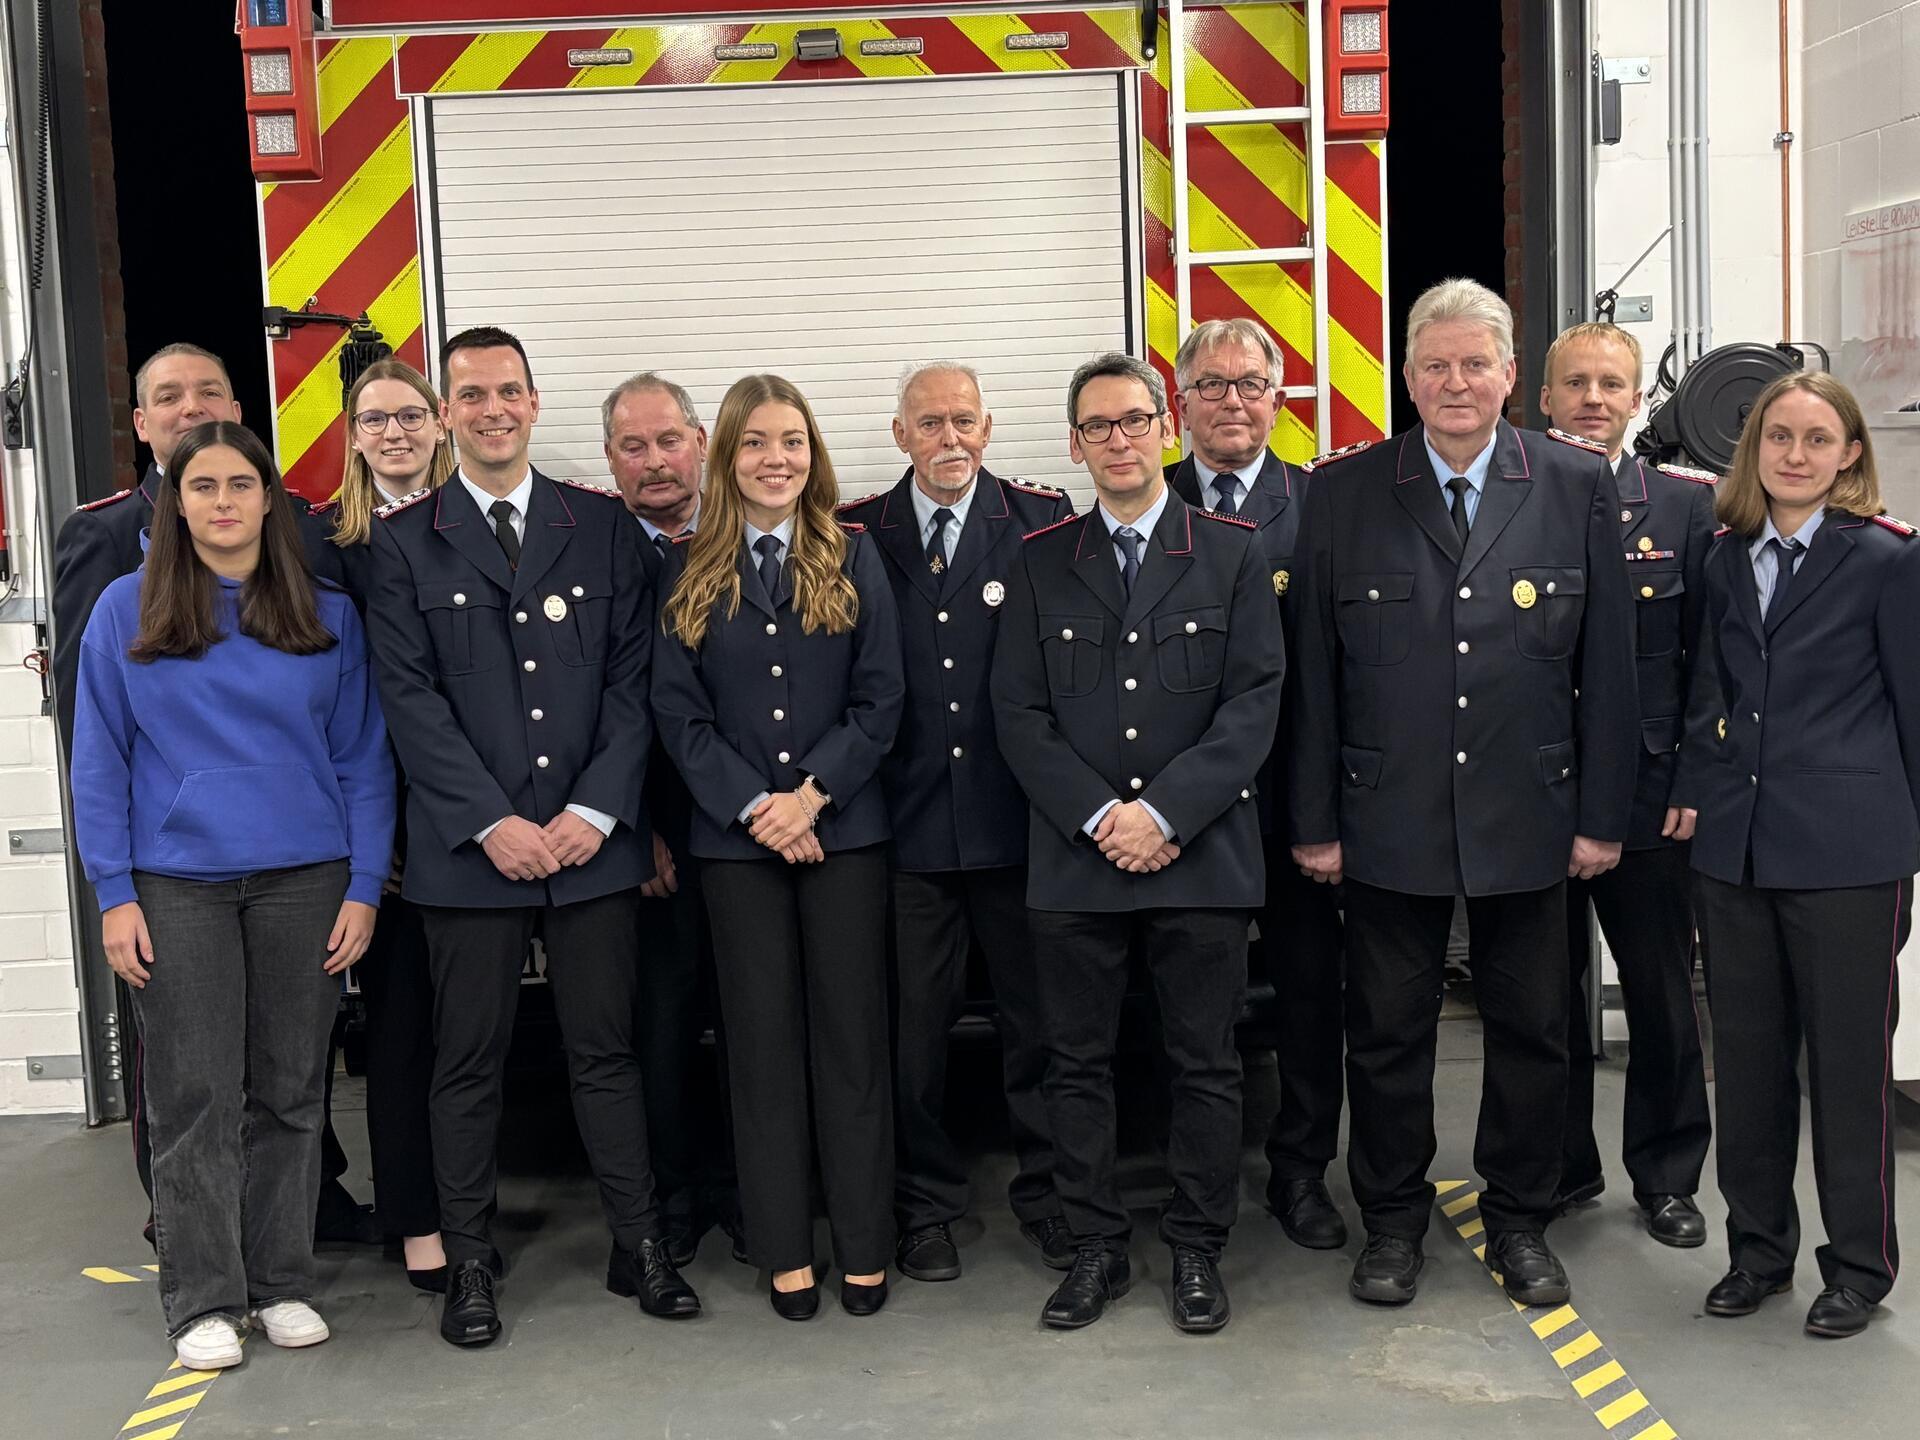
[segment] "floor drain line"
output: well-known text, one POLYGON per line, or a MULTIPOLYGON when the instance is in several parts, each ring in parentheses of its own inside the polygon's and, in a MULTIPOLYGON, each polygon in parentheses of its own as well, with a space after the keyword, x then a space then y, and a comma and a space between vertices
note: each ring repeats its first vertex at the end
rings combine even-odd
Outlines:
MULTIPOLYGON (((1618 1440, 1677 1440, 1677 1432, 1655 1409, 1602 1340, 1570 1304, 1555 1306, 1524 1306, 1509 1300, 1599 1423, 1618 1440)), ((1484 1262, 1486 1246, 1485 1226, 1479 1210, 1480 1193, 1463 1180, 1436 1181, 1437 1203, 1442 1215, 1479 1260, 1484 1262)))

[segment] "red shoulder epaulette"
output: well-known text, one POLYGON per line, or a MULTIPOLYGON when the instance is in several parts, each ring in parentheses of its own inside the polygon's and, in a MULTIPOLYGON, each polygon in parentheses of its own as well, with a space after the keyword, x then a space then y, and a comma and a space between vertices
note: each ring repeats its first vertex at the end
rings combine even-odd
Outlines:
POLYGON ((1304 462, 1302 468, 1309 472, 1324 464, 1356 455, 1370 449, 1373 442, 1364 440, 1331 451, 1304 462))
POLYGON ((431 487, 423 487, 377 508, 373 511, 376 517, 386 519, 418 503, 435 493, 431 487))
POLYGON ((1661 463, 1654 468, 1659 472, 1673 477, 1711 486, 1717 484, 1721 477, 1713 472, 1697 468, 1666 463, 1661 463))
POLYGON ((850 534, 864 534, 867 528, 864 524, 842 520, 837 522, 843 530, 850 534))
POLYGON ((1068 516, 1032 532, 1027 533, 1022 539, 1029 541, 1042 535, 1066 525, 1087 518, 1083 516, 1068 516))
POLYGON ((75 510, 82 511, 95 511, 116 504, 134 493, 133 488, 126 488, 108 496, 93 501, 78 505, 75 510))
POLYGON ((1045 498, 1060 498, 1066 493, 1059 488, 1040 482, 1036 482, 1019 478, 1003 478, 1005 484, 1023 492, 1045 498))
POLYGON ((837 512, 857 507, 882 498, 887 492, 881 491, 838 503, 835 508, 837 512))
POLYGON ((1549 428, 1545 433, 1550 437, 1562 443, 1582 449, 1592 453, 1603 455, 1607 453, 1606 446, 1598 442, 1555 428, 1549 428))
POLYGON ((671 537, 671 543, 676 546, 688 543, 694 538, 696 532, 690 530, 686 530, 679 534, 671 537))
POLYGON ((1258 530, 1258 525, 1254 522, 1238 516, 1232 516, 1212 510, 1196 507, 1192 507, 1195 513, 1205 518, 1238 526, 1250 530, 1258 530))
POLYGON ((564 477, 548 477, 558 483, 580 491, 584 491, 611 498, 619 498, 619 492, 614 488, 577 479, 564 477))
POLYGON ((339 507, 339 503, 337 499, 330 498, 310 505, 308 511, 309 515, 316 517, 324 517, 339 507))
POLYGON ((1715 531, 1712 538, 1716 540, 1730 533, 1732 528, 1731 526, 1723 527, 1715 531))
POLYGON ((1916 532, 1915 527, 1883 513, 1870 517, 1875 523, 1899 535, 1903 538, 1912 538, 1916 532))

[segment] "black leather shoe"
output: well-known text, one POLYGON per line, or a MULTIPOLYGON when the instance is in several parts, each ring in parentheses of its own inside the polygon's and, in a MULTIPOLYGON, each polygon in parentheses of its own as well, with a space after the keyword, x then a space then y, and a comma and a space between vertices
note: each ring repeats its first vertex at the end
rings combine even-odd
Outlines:
POLYGON ((1677 1248, 1695 1248, 1705 1244, 1707 1223, 1691 1196, 1682 1195, 1650 1195, 1640 1202, 1640 1209, 1652 1238, 1665 1245, 1677 1248))
POLYGON ((451 1270, 440 1325, 441 1338, 456 1346, 475 1347, 490 1344, 500 1336, 501 1328, 495 1296, 495 1277, 484 1261, 468 1260, 454 1265, 451 1270))
POLYGON ((1079 1329, 1096 1322, 1111 1303, 1125 1295, 1131 1286, 1130 1264, 1124 1251, 1095 1244, 1079 1247, 1067 1276, 1054 1291, 1043 1310, 1042 1323, 1053 1329, 1079 1329))
POLYGON ((1222 1329, 1230 1319, 1229 1298, 1215 1260, 1199 1251, 1183 1246, 1173 1246, 1172 1319, 1177 1328, 1188 1333, 1208 1333, 1222 1329))
POLYGON ((871 1285, 850 1283, 843 1278, 841 1293, 842 1308, 850 1315, 865 1316, 877 1313, 886 1303, 889 1293, 888 1280, 884 1276, 879 1283, 871 1285))
POLYGON ((772 1307, 781 1318, 792 1321, 809 1321, 817 1314, 819 1306, 819 1286, 817 1281, 800 1290, 784 1292, 772 1287, 770 1282, 769 1296, 772 1307))
POLYGON ((371 1206, 359 1205, 336 1179, 322 1186, 316 1208, 315 1241, 319 1243, 374 1246, 384 1244, 384 1231, 371 1206))
POLYGON ((1324 1180, 1314 1179, 1283 1181, 1276 1179, 1268 1186, 1268 1203, 1290 1240, 1305 1248, 1320 1250, 1339 1249, 1347 1243, 1348 1233, 1346 1223, 1332 1200, 1324 1180))
POLYGON ((960 1278, 961 1262, 948 1224, 940 1223, 911 1230, 902 1236, 897 1246, 896 1261, 901 1272, 909 1278, 926 1282, 947 1281, 960 1278))
POLYGON ((1557 1305, 1566 1303, 1570 1297, 1570 1286, 1564 1269, 1547 1244, 1543 1234, 1530 1231, 1505 1231, 1491 1234, 1486 1251, 1486 1264, 1500 1274, 1505 1291, 1512 1300, 1524 1306, 1557 1305))
POLYGON ((1709 1290, 1704 1303, 1705 1313, 1724 1318, 1736 1318, 1754 1314, 1767 1297, 1791 1290, 1791 1279, 1771 1281, 1735 1266, 1709 1290))
POLYGON ((1064 1271, 1071 1268, 1077 1252, 1070 1229, 1061 1216, 1048 1216, 1040 1220, 1021 1223, 1020 1234, 1040 1250, 1043 1264, 1052 1269, 1064 1271))
POLYGON ((1381 1233, 1369 1233, 1362 1251, 1355 1263, 1350 1280, 1350 1292, 1355 1298, 1369 1303, 1385 1305, 1404 1305, 1416 1297, 1418 1278, 1425 1262, 1419 1242, 1381 1233))
POLYGON ((669 1260, 677 1268, 688 1266, 696 1259, 701 1239, 713 1223, 710 1218, 692 1213, 670 1215, 665 1218, 663 1228, 663 1240, 669 1260))
POLYGON ((1595 1201, 1605 1190, 1604 1176, 1597 1175, 1589 1179, 1563 1185, 1555 1194, 1551 1206, 1553 1214, 1557 1216, 1571 1209, 1595 1201))
POLYGON ((1851 1288, 1828 1285, 1810 1306, 1804 1328, 1809 1335, 1826 1338, 1846 1338, 1859 1334, 1867 1328, 1874 1306, 1873 1302, 1851 1288))
POLYGON ((722 1213, 714 1223, 729 1237, 731 1258, 738 1264, 751 1264, 745 1237, 744 1224, 737 1212, 730 1214, 722 1213))
POLYGON ((406 1269, 406 1275, 413 1288, 424 1292, 436 1294, 446 1294, 448 1287, 449 1267, 443 1265, 424 1269, 406 1269))
POLYGON ((665 1241, 645 1239, 635 1251, 624 1251, 616 1242, 609 1256, 606 1286, 611 1293, 626 1298, 637 1298, 642 1311, 657 1318, 682 1319, 698 1316, 702 1306, 696 1293, 680 1274, 671 1259, 665 1241))

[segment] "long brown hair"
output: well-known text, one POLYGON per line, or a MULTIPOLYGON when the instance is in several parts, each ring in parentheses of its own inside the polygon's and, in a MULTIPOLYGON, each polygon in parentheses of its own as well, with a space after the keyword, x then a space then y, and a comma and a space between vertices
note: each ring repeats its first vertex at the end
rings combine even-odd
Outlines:
POLYGON ((288 493, 266 447, 252 431, 232 421, 211 421, 190 429, 182 440, 155 495, 141 593, 140 630, 128 653, 135 662, 146 663, 164 657, 198 659, 226 636, 217 619, 218 576, 200 560, 184 519, 179 496, 182 477, 200 452, 218 445, 234 450, 260 475, 267 501, 258 565, 239 590, 239 631, 269 647, 295 655, 316 654, 332 648, 338 640, 319 620, 311 574, 288 493))
POLYGON ((1871 437, 1858 402, 1845 384, 1825 372, 1803 371, 1784 375, 1768 385, 1755 400, 1741 433, 1729 473, 1716 488, 1715 509, 1718 519, 1735 533, 1751 540, 1762 532, 1769 514, 1768 497, 1759 472, 1759 451, 1768 410, 1781 397, 1798 389, 1830 404, 1840 420, 1846 442, 1859 441, 1861 449, 1853 464, 1839 472, 1824 505, 1862 518, 1884 513, 1871 437))
POLYGON ((698 649, 715 608, 724 603, 727 620, 736 614, 742 597, 737 561, 747 519, 734 470, 748 416, 763 403, 780 402, 799 410, 804 419, 811 456, 809 473, 796 510, 789 556, 795 605, 805 633, 840 634, 853 628, 858 616, 858 594, 844 569, 848 540, 835 518, 838 491, 835 473, 811 408, 794 384, 774 374, 744 376, 729 389, 716 415, 708 457, 709 482, 704 488, 699 528, 690 543, 687 564, 666 606, 667 629, 690 648, 698 649))
POLYGON ((378 487, 370 466, 355 444, 357 406, 364 387, 377 380, 396 380, 406 383, 418 393, 441 431, 424 481, 428 489, 438 489, 452 474, 456 466, 450 437, 440 419, 440 401, 426 377, 402 360, 387 358, 374 363, 357 377, 346 399, 345 416, 347 442, 342 482, 331 498, 335 505, 332 539, 335 546, 346 547, 369 542, 373 510, 388 499, 378 487))

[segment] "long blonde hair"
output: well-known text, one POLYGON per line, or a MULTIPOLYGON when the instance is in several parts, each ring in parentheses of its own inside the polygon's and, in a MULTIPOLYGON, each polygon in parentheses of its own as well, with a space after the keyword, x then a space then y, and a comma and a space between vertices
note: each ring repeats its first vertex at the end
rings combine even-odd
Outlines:
POLYGON ((1824 506, 1865 518, 1884 513, 1872 443, 1861 408, 1848 387, 1826 372, 1802 371, 1784 375, 1768 385, 1756 399, 1746 421, 1727 477, 1716 487, 1715 510, 1719 520, 1737 534, 1750 539, 1761 534, 1769 514, 1768 497, 1759 472, 1759 450, 1767 412, 1776 401, 1791 391, 1800 390, 1828 403, 1839 417, 1846 442, 1859 441, 1861 449, 1853 464, 1839 472, 1824 506))
POLYGON ((666 606, 667 629, 692 650, 701 646, 711 617, 722 603, 727 620, 736 614, 742 597, 737 560, 747 519, 734 469, 747 419, 756 408, 770 401, 790 405, 803 416, 811 455, 809 473, 795 513, 792 542, 789 551, 794 601, 804 632, 844 633, 854 627, 858 614, 858 595, 844 567, 849 541, 834 517, 838 496, 836 476, 812 409, 793 383, 773 374, 745 375, 730 388, 720 406, 713 427, 699 527, 689 545, 687 564, 666 606))
MULTIPOLYGON (((376 380, 399 380, 416 389, 439 425, 440 401, 431 384, 421 373, 403 361, 391 357, 372 364, 356 378, 344 405, 347 442, 342 482, 331 498, 336 505, 332 541, 341 548, 366 543, 370 538, 373 510, 387 499, 379 489, 369 465, 354 443, 356 405, 365 387, 376 380)), ((443 424, 425 479, 428 488, 437 489, 452 475, 456 463, 450 438, 443 424)))

